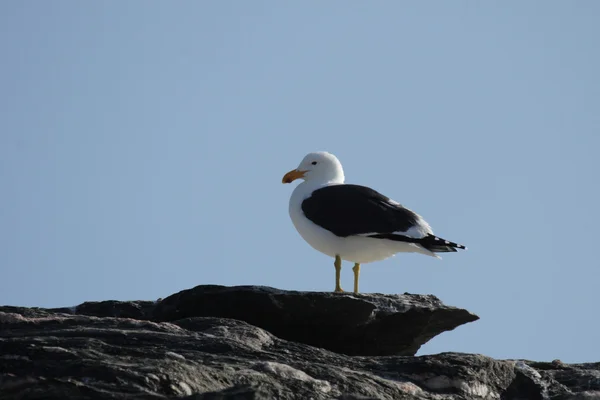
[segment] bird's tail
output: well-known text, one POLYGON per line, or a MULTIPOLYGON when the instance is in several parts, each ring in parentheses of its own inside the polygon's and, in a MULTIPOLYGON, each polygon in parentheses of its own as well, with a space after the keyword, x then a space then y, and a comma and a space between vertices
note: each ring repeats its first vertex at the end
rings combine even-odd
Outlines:
POLYGON ((414 241, 426 249, 430 251, 435 253, 442 252, 457 252, 457 249, 466 250, 467 248, 463 245, 443 239, 431 234, 420 239, 414 241))
POLYGON ((415 244, 432 253, 451 252, 457 252, 457 249, 466 250, 467 248, 463 245, 443 239, 434 235, 430 234, 422 238, 416 238, 394 233, 385 233, 383 234, 377 234, 369 235, 369 237, 384 239, 415 244))

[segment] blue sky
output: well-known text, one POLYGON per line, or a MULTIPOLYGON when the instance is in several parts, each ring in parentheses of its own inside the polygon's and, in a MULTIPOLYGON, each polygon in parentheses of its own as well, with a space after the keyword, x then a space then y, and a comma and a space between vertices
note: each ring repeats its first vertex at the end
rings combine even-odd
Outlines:
MULTIPOLYGON (((433 293, 448 304, 477 312, 482 319, 431 340, 419 354, 458 350, 497 357, 578 362, 600 360, 600 348, 597 344, 600 266, 596 256, 599 213, 600 43, 600 3, 590 0, 574 2, 286 2, 264 1, 240 2, 4 2, 0 4, 0 179, 0 304, 51 307, 73 305, 88 300, 156 299, 199 284, 266 285, 292 290, 329 291, 335 286, 332 260, 309 247, 294 230, 287 211, 292 185, 281 185, 281 177, 311 151, 326 150, 336 154, 344 165, 347 181, 371 186, 423 215, 440 236, 468 245, 468 252, 445 255, 442 261, 414 254, 362 266, 361 291, 385 293, 433 293)), ((343 287, 352 288, 351 264, 343 265, 343 287)))

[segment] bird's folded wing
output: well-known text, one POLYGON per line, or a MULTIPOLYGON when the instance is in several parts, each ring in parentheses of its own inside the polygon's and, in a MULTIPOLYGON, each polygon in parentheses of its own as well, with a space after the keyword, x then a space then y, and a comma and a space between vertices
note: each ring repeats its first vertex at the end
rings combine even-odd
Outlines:
POLYGON ((345 237, 353 235, 359 235, 383 233, 398 233, 405 232, 419 224, 420 220, 418 215, 405 207, 372 189, 364 186, 345 184, 327 186, 316 190, 302 203, 302 210, 307 218, 316 224, 338 236, 345 237))

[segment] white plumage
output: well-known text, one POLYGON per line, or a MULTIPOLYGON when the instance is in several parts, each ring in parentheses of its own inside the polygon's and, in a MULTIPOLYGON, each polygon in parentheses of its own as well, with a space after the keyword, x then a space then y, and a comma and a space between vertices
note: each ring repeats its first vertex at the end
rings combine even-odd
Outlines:
MULTIPOLYGON (((435 252, 452 252, 466 247, 434 236, 431 227, 422 217, 396 202, 365 186, 344 184, 345 177, 341 163, 334 155, 326 152, 316 152, 307 154, 297 168, 287 173, 283 179, 283 183, 289 183, 298 178, 305 180, 294 189, 289 202, 289 214, 296 229, 305 241, 316 250, 332 257, 354 262, 358 270, 360 264, 383 260, 401 252, 414 252, 439 258, 435 252)), ((355 270, 355 291, 358 291, 358 272, 355 270)), ((336 281, 336 290, 341 289, 336 281)))

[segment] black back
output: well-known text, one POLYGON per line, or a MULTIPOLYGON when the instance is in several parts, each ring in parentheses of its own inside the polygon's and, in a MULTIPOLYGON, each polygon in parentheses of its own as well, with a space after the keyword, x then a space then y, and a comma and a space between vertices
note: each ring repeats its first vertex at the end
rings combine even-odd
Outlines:
POLYGON ((310 197, 304 200, 301 208, 308 219, 338 236, 344 237, 352 235, 371 233, 379 233, 404 232, 417 224, 418 216, 413 212, 396 203, 392 203, 389 198, 370 188, 364 186, 347 184, 329 186, 315 190, 310 197))

